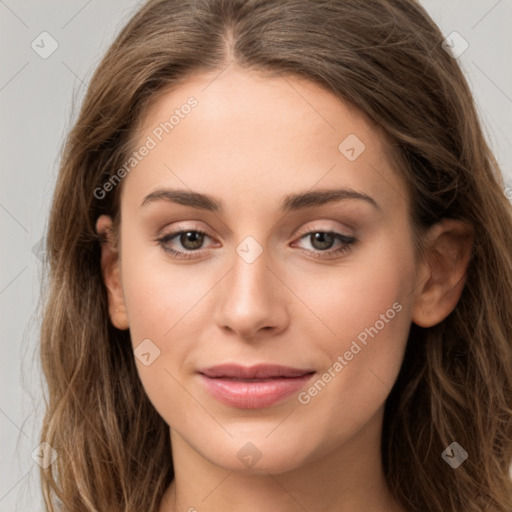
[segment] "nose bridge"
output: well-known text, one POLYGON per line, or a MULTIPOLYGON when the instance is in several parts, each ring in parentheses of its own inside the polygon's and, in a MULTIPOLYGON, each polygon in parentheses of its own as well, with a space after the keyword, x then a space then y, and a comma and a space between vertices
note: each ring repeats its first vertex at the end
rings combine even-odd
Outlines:
POLYGON ((216 320, 219 326, 229 328, 245 338, 255 335, 262 328, 276 328, 284 324, 286 317, 285 305, 280 302, 277 279, 269 268, 271 256, 270 250, 264 248, 253 236, 248 236, 237 246, 232 261, 232 268, 223 283, 220 299, 217 304, 216 320))
POLYGON ((269 249, 265 249, 252 237, 246 237, 236 248, 235 255, 233 259, 233 269, 229 280, 229 290, 227 290, 227 294, 235 299, 235 303, 241 308, 247 307, 255 311, 257 307, 262 307, 267 303, 272 301, 271 284, 270 282, 272 274, 267 267, 269 263, 269 249))

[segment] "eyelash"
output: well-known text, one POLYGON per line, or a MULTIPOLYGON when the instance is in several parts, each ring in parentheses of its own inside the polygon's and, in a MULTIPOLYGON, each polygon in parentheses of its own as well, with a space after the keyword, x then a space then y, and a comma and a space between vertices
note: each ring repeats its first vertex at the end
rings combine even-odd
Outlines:
MULTIPOLYGON (((322 259, 326 259, 343 254, 351 250, 351 246, 358 241, 355 237, 346 235, 333 231, 312 230, 300 234, 299 240, 308 236, 319 233, 334 235, 335 239, 339 240, 342 244, 341 246, 335 249, 329 249, 325 251, 315 250, 317 251, 312 251, 304 249, 305 252, 312 253, 314 258, 322 259), (327 257, 323 256, 325 254, 329 255, 327 257)), ((208 234, 198 229, 186 229, 167 234, 155 240, 162 248, 166 252, 178 259, 185 259, 187 260, 195 258, 194 253, 199 253, 201 249, 197 250, 178 251, 169 247, 167 243, 174 238, 185 233, 191 232, 200 234, 210 238, 208 234)))

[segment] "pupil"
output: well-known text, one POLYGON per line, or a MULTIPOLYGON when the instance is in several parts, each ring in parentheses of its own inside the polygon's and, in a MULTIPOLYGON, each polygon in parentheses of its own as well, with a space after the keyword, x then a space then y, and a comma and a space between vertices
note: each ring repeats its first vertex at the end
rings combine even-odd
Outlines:
POLYGON ((202 244, 203 239, 203 235, 201 233, 194 231, 186 232, 181 235, 180 241, 184 247, 191 250, 199 248, 202 244))
POLYGON ((310 236, 313 236, 312 244, 315 248, 320 249, 329 249, 333 244, 334 238, 332 234, 324 232, 317 232, 310 236), (317 242, 319 242, 320 246, 317 246, 317 242))

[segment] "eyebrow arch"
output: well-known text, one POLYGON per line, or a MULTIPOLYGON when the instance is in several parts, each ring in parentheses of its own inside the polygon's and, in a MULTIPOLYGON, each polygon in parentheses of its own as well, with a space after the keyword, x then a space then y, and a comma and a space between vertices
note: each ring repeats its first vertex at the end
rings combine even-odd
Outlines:
POLYGON ((339 189, 326 189, 293 194, 286 196, 283 201, 281 208, 283 212, 287 212, 294 211, 313 206, 317 206, 336 201, 355 199, 366 201, 380 211, 380 207, 374 199, 366 194, 350 189, 341 188, 339 189))
MULTIPOLYGON (((303 209, 310 207, 323 205, 331 202, 352 199, 364 200, 379 210, 382 209, 372 197, 354 190, 341 188, 342 189, 327 189, 296 193, 285 196, 281 204, 281 211, 286 213, 303 209)), ((142 202, 141 207, 157 201, 162 200, 202 210, 220 213, 224 213, 222 202, 210 195, 186 190, 164 188, 160 188, 147 195, 142 202)))

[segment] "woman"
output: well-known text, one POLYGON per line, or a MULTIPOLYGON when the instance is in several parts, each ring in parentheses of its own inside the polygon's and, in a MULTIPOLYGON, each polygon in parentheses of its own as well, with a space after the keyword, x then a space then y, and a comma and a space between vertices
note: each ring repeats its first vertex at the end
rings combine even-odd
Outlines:
POLYGON ((444 50, 441 32, 415 0, 384 1, 150 0, 126 25, 98 67, 64 152, 48 232, 49 285, 41 342, 42 363, 48 384, 48 404, 41 438, 59 455, 42 473, 45 502, 49 511, 307 510, 324 511, 506 511, 512 502, 512 354, 512 216, 500 171, 484 139, 469 89, 454 57, 444 50))

